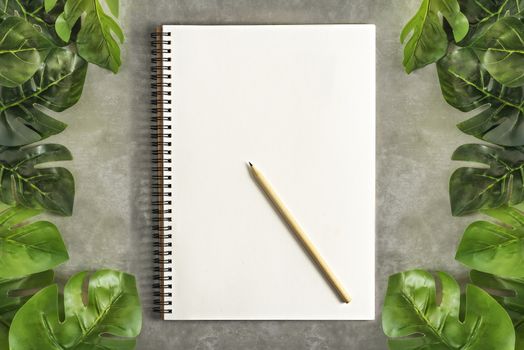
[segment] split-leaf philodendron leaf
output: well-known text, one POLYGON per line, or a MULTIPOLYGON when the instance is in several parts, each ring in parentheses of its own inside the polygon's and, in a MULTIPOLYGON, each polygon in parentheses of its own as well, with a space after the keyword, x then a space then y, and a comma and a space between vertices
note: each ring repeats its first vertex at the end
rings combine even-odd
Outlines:
POLYGON ((405 26, 401 34, 401 42, 406 42, 404 50, 404 59, 403 63, 408 74, 414 70, 435 62, 445 55, 448 45, 447 35, 444 29, 440 15, 444 17, 450 24, 452 28, 455 40, 457 42, 463 39, 468 31, 469 25, 466 17, 460 11, 460 7, 457 0, 423 0, 421 5, 418 11, 415 15, 405 26))
POLYGON ((33 76, 54 46, 50 39, 41 33, 29 22, 20 17, 8 17, 0 23, 0 86, 15 87, 25 82, 33 76))
POLYGON ((507 146, 517 146, 524 145, 524 93, 522 88, 508 88, 495 81, 482 66, 472 49, 466 48, 459 48, 452 51, 437 63, 438 74, 443 95, 447 102, 454 107, 464 112, 468 112, 481 107, 483 108, 478 114, 470 119, 458 124, 459 129, 466 133, 492 143, 507 146))
POLYGON ((472 284, 467 286, 465 298, 465 315, 463 320, 459 317, 461 306, 460 286, 451 276, 441 272, 437 274, 442 287, 442 297, 439 304, 437 298, 435 280, 430 273, 420 270, 413 270, 390 276, 382 314, 382 324, 385 334, 390 338, 388 342, 390 350, 426 349, 431 350, 458 349, 479 350, 514 350, 515 337, 511 319, 501 306, 487 293, 472 284))
POLYGON ((463 215, 474 212, 480 209, 497 208, 507 204, 512 205, 524 201, 524 152, 517 149, 504 149, 498 146, 475 144, 467 144, 459 147, 452 155, 452 160, 466 161, 488 165, 490 167, 462 167, 455 170, 450 179, 449 189, 452 213, 456 216, 463 215))
POLYGON ((473 269, 501 276, 512 277, 524 277, 524 214, 515 208, 507 207, 482 211, 497 220, 499 224, 483 221, 477 221, 471 224, 465 231, 456 254, 456 259, 467 266, 473 269))
POLYGON ((505 278, 473 270, 470 274, 471 281, 476 285, 491 292, 493 297, 506 309, 513 322, 515 327, 516 339, 515 350, 524 350, 524 279, 520 278, 505 278))
POLYGON ((8 207, 0 212, 0 278, 16 278, 44 271, 55 267, 68 260, 68 254, 66 248, 59 232, 55 225, 47 221, 40 221, 27 224, 24 225, 24 221, 39 214, 41 210, 18 207, 8 207))
POLYGON ((461 10, 466 16, 471 25, 476 25, 487 22, 493 22, 503 17, 508 15, 520 17, 524 14, 524 0, 459 0, 461 10))
POLYGON ((63 131, 67 125, 49 116, 36 106, 42 106, 57 112, 63 111, 76 103, 80 98, 83 88, 87 67, 87 62, 70 50, 61 48, 52 50, 45 62, 33 77, 22 85, 15 88, 6 88, 0 89, 0 145, 7 146, 15 146, 24 145, 38 141, 63 131))
POLYGON ((135 349, 135 337, 139 334, 141 326, 141 309, 134 277, 125 273, 109 270, 101 270, 90 276, 84 272, 75 275, 67 283, 64 290, 64 305, 65 319, 61 319, 58 307, 58 287, 54 285, 47 287, 36 294, 22 306, 14 318, 9 336, 10 350, 57 350, 61 349, 78 350, 96 349, 115 350, 135 349), (83 291, 83 285, 89 277, 87 296, 83 291))
POLYGON ((12 279, 0 279, 0 349, 5 350, 9 349, 8 340, 9 327, 15 314, 18 310, 37 290, 50 285, 53 281, 54 274, 52 270, 46 271, 31 275, 12 279))
POLYGON ((509 87, 516 87, 524 85, 524 23, 519 19, 515 17, 506 17, 497 21, 471 42, 469 46, 476 50, 481 62, 492 77, 502 84, 509 87))
MULTIPOLYGON (((73 27, 77 21, 81 20, 81 27, 77 37, 76 43, 80 56, 90 62, 117 73, 121 64, 119 41, 121 44, 124 40, 124 35, 118 24, 110 15, 106 14, 99 0, 67 0, 64 7, 64 12, 57 18, 55 26, 56 31, 62 40, 68 43, 73 27)), ((119 4, 118 0, 106 0, 109 10, 114 17, 118 17, 118 12, 119 4)), ((47 1, 47 8, 52 9, 54 6, 53 2, 47 1)))
POLYGON ((60 167, 44 167, 44 163, 49 162, 68 160, 72 160, 72 155, 64 146, 55 144, 42 144, 33 146, 28 146, 21 149, 15 148, 0 148, 0 201, 8 205, 17 204, 29 208, 42 208, 48 211, 67 216, 72 214, 75 189, 73 176, 67 169, 60 167))

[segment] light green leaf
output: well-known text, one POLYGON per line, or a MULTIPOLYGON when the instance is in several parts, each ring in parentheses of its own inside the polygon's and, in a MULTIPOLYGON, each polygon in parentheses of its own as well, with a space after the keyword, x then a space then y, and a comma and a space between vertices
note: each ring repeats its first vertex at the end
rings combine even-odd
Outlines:
POLYGON ((50 40, 35 29, 33 25, 22 18, 18 17, 9 17, 0 23, 0 85, 8 87, 15 87, 25 82, 33 76, 40 67, 50 51, 54 46, 50 40))
POLYGON ((457 260, 469 267, 483 272, 492 273, 496 275, 510 277, 524 277, 524 214, 515 208, 505 207, 504 208, 485 210, 484 213, 498 220, 499 224, 483 221, 476 221, 468 226, 459 245, 456 255, 457 260))
POLYGON ((15 203, 28 208, 42 208, 54 213, 68 216, 72 214, 74 198, 74 180, 72 175, 67 169, 59 167, 42 167, 43 163, 54 161, 72 160, 72 155, 64 146, 55 144, 41 144, 20 149, 14 148, 0 148, 0 201, 10 205, 15 203))
POLYGON ((524 182, 523 178, 524 170, 524 152, 517 149, 504 149, 496 146, 476 144, 467 144, 459 147, 452 155, 453 160, 474 162, 487 165, 490 167, 460 167, 451 175, 449 188, 452 214, 458 216, 474 212, 480 209, 497 208, 506 205, 513 205, 524 201, 524 182))
POLYGON ((437 61, 445 55, 448 45, 448 39, 443 27, 441 16, 443 16, 450 24, 453 31, 454 37, 457 42, 463 39, 468 31, 469 25, 467 19, 460 11, 460 7, 457 0, 423 0, 421 5, 418 11, 415 15, 405 26, 401 34, 401 42, 405 43, 403 63, 407 73, 437 61))
POLYGON ((88 63, 70 50, 60 48, 52 51, 47 58, 45 63, 29 81, 16 88, 5 88, 0 91, 0 145, 11 146, 24 145, 39 141, 64 130, 67 125, 49 116, 36 106, 42 106, 54 111, 60 112, 74 105, 80 98, 83 88, 88 63))
POLYGON ((66 248, 59 232, 55 225, 46 221, 39 221, 24 225, 21 223, 25 220, 39 214, 40 210, 21 208, 23 207, 11 207, 0 212, 0 278, 15 278, 44 271, 55 267, 68 260, 68 254, 66 248))
POLYGON ((54 276, 53 271, 50 270, 27 276, 11 279, 0 279, 0 349, 5 350, 9 349, 8 338, 8 334, 10 325, 14 316, 20 307, 38 290, 51 284, 54 276))
POLYGON ((471 281, 476 285, 489 291, 496 300, 506 309, 514 324, 516 336, 516 350, 524 350, 524 279, 520 278, 505 278, 473 270, 470 274, 471 281))
POLYGON ((385 334, 390 338, 388 342, 390 350, 414 350, 418 349, 433 350, 465 349, 472 350, 514 350, 515 336, 511 320, 502 307, 487 293, 472 284, 467 286, 465 298, 465 313, 464 320, 459 319, 460 309, 460 289, 456 281, 450 276, 442 272, 438 274, 442 288, 442 300, 438 304, 435 281, 432 275, 422 270, 413 270, 390 276, 382 316, 382 324, 385 334))
POLYGON ((456 48, 436 64, 443 96, 450 105, 462 111, 467 112, 483 107, 477 115, 457 125, 461 131, 479 138, 488 142, 506 146, 517 146, 524 145, 524 107, 522 103, 524 99, 524 90, 520 88, 508 88, 495 81, 481 65, 472 49, 466 48, 456 48))
POLYGON ((518 19, 514 17, 505 17, 496 22, 488 28, 468 45, 475 50, 479 57, 481 62, 492 77, 502 84, 511 87, 516 87, 524 84, 524 24, 518 19))
POLYGON ((78 350, 96 349, 115 350, 135 349, 135 337, 139 334, 141 326, 141 309, 134 277, 125 273, 109 270, 101 270, 88 277, 87 273, 83 272, 72 277, 65 286, 64 293, 64 301, 65 319, 61 322, 58 306, 58 289, 56 285, 49 286, 36 294, 20 309, 14 318, 9 336, 10 350, 57 350, 61 349, 78 350), (86 278, 89 278, 87 296, 81 291, 86 278), (85 306, 83 300, 87 300, 85 306))
MULTIPOLYGON (((66 43, 70 37, 72 28, 81 17, 82 24, 76 40, 79 54, 86 60, 116 73, 121 65, 120 48, 117 39, 122 43, 124 40, 124 35, 121 29, 114 19, 105 13, 103 7, 98 0, 67 0, 64 8, 64 12, 57 19, 55 28, 58 34, 66 43)), ((118 1, 108 1, 108 6, 113 14, 118 14, 118 1)))
POLYGON ((57 4, 57 0, 45 0, 44 3, 45 7, 45 11, 48 12, 52 10, 56 5, 57 4))

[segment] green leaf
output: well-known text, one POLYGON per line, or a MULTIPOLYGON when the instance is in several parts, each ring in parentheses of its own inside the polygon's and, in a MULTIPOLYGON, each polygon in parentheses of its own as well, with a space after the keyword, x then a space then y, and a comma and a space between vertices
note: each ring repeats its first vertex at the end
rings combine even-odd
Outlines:
POLYGON ((39 68, 54 45, 48 38, 40 33, 33 25, 22 18, 18 17, 9 17, 0 23, 0 85, 8 87, 15 87, 25 82, 33 76, 39 68))
POLYGON ((476 144, 467 144, 459 147, 452 155, 453 160, 474 162, 488 165, 490 168, 463 167, 456 169, 450 179, 449 187, 452 215, 457 216, 468 214, 484 208, 497 208, 507 204, 512 205, 522 202, 524 198, 523 174, 524 164, 524 152, 517 149, 504 149, 496 146, 476 144))
POLYGON ((479 138, 488 142, 506 146, 517 146, 524 145, 524 107, 522 103, 524 96, 523 88, 508 88, 495 81, 481 65, 474 52, 468 48, 456 48, 437 63, 438 74, 443 95, 447 102, 454 107, 464 112, 468 112, 483 107, 477 115, 459 124, 458 127, 461 131, 479 138))
POLYGON ((452 28, 455 40, 457 42, 463 39, 468 31, 469 25, 467 19, 460 11, 460 7, 457 0, 423 0, 421 5, 418 11, 415 15, 405 26, 401 34, 401 42, 405 43, 403 63, 407 73, 437 61, 445 55, 448 45, 448 39, 443 27, 441 15, 448 21, 452 28), (406 40, 411 33, 409 40, 406 40))
POLYGON ((524 279, 520 278, 505 278, 473 270, 471 270, 470 277, 474 284, 491 292, 492 296, 506 309, 514 324, 516 336, 516 343, 515 350, 524 350, 524 279))
POLYGON ((66 124, 51 117, 36 107, 40 105, 56 112, 60 112, 74 105, 79 99, 83 89, 87 68, 87 63, 81 58, 70 50, 60 48, 52 51, 47 58, 45 63, 31 79, 17 88, 5 88, 0 91, 0 145, 9 146, 15 146, 24 145, 38 141, 65 130, 66 124))
POLYGON ((514 208, 508 207, 486 210, 485 209, 484 213, 498 220, 499 224, 483 221, 476 221, 468 226, 459 245, 456 255, 456 259, 470 268, 485 272, 508 277, 524 277, 524 216, 522 212, 514 208))
POLYGON ((57 0, 45 0, 44 3, 45 7, 45 11, 48 12, 52 10, 56 5, 57 4, 57 0))
POLYGON ((56 285, 49 286, 36 294, 20 309, 14 318, 9 336, 10 350, 27 350, 31 349, 46 350, 68 349, 73 350, 96 349, 115 350, 134 349, 135 343, 135 337, 139 334, 141 326, 141 309, 134 277, 125 273, 109 270, 101 270, 89 277, 87 296, 82 292, 82 287, 88 276, 84 271, 72 277, 65 286, 64 293, 65 320, 61 321, 58 306, 58 289, 56 285))
POLYGON ((516 87, 524 84, 524 24, 518 19, 514 17, 505 17, 496 22, 476 38, 469 44, 476 52, 479 57, 481 62, 491 76, 502 84, 511 87, 516 87))
POLYGON ((388 343, 391 350, 413 350, 417 349, 438 350, 452 349, 485 350, 514 350, 515 336, 513 326, 509 317, 502 307, 487 293, 473 285, 468 285, 466 289, 465 301, 465 313, 464 320, 459 319, 460 309, 460 289, 457 283, 451 276, 441 272, 437 274, 442 287, 442 300, 438 304, 434 277, 427 272, 420 270, 413 270, 390 276, 382 314, 382 324, 385 334, 390 338, 388 343))
POLYGON ((15 278, 44 271, 55 267, 68 260, 68 254, 66 248, 59 232, 55 225, 46 221, 41 221, 35 222, 25 225, 22 224, 23 221, 39 214, 40 210, 21 208, 23 207, 11 207, 0 212, 0 278, 15 278))
MULTIPOLYGON (((121 29, 115 20, 110 16, 105 13, 99 0, 67 0, 63 12, 57 19, 55 28, 59 36, 65 41, 69 41, 72 29, 76 22, 82 17, 82 25, 77 37, 77 45, 79 54, 89 62, 93 63, 116 73, 121 65, 120 48, 116 39, 123 43, 124 39, 124 35, 121 29)), ((109 8, 113 15, 118 15, 118 1, 113 0, 107 2, 109 8)))
POLYGON ((524 0, 459 0, 460 6, 462 11, 466 16, 471 25, 476 26, 480 24, 489 22, 493 23, 502 17, 508 15, 520 17, 524 14, 524 0))
POLYGON ((0 201, 10 205, 15 203, 28 208, 42 208, 54 213, 68 216, 72 214, 74 198, 74 180, 72 175, 67 169, 59 167, 42 167, 43 163, 54 161, 72 160, 72 155, 64 146, 55 144, 43 144, 21 148, 0 148, 0 201))
POLYGON ((9 328, 13 318, 19 308, 38 290, 53 283, 54 272, 50 270, 27 276, 11 279, 0 279, 0 349, 9 349, 8 336, 9 328))

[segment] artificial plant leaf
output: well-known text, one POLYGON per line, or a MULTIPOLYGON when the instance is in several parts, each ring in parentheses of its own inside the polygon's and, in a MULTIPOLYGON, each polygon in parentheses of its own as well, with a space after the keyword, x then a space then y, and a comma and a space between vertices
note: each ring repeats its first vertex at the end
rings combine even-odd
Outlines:
POLYGON ((493 145, 467 144, 457 148, 452 156, 452 160, 473 162, 487 165, 490 167, 462 167, 455 170, 450 179, 449 189, 452 215, 459 216, 474 212, 480 209, 497 208, 507 204, 512 205, 524 201, 524 182, 523 178, 524 158, 524 152, 518 149, 504 149, 493 145))
POLYGON ((36 294, 28 301, 22 307, 16 314, 12 323, 9 339, 11 350, 27 350, 31 349, 48 350, 68 349, 73 350, 101 349, 110 350, 118 350, 133 349, 135 345, 135 337, 139 334, 141 326, 141 309, 134 277, 125 273, 109 270, 101 270, 88 277, 87 272, 82 272, 72 277, 65 286, 64 293, 64 300, 65 320, 60 319, 58 307, 58 289, 56 285, 49 286, 36 294), (83 300, 84 294, 82 290, 86 278, 89 278, 86 305, 83 300))
POLYGON ((466 16, 470 24, 474 26, 484 23, 492 23, 503 17, 508 15, 512 16, 521 17, 524 13, 524 0, 459 0, 461 10, 466 16))
MULTIPOLYGON (((121 65, 120 48, 117 39, 123 44, 124 38, 124 34, 116 21, 110 16, 106 14, 99 0, 67 0, 65 4, 64 11, 57 19, 55 27, 58 34, 65 42, 69 41, 72 29, 76 22, 80 19, 82 23, 76 42, 79 54, 86 60, 116 73, 121 65)), ((106 2, 110 10, 115 16, 118 15, 118 0, 111 0, 106 2)))
POLYGON ((469 26, 467 19, 461 12, 457 0, 423 0, 419 9, 415 15, 405 26, 401 34, 401 42, 405 43, 403 64, 407 73, 437 61, 445 55, 448 45, 447 37, 443 27, 441 16, 443 16, 449 23, 451 27, 456 41, 460 41, 467 34, 469 26))
POLYGON ((514 277, 524 277, 524 216, 522 212, 514 208, 508 207, 493 209, 482 211, 500 222, 497 224, 485 221, 478 221, 471 223, 465 231, 456 253, 456 259, 470 268, 484 272, 491 273, 501 276, 514 277))
POLYGON ((483 350, 514 350, 515 336, 511 320, 506 312, 490 295, 474 285, 467 285, 465 298, 466 302, 464 320, 459 319, 460 307, 460 289, 457 283, 451 276, 441 272, 437 274, 442 287, 442 300, 438 304, 435 281, 432 275, 425 271, 419 270, 413 270, 390 276, 382 314, 382 324, 385 334, 390 338, 388 342, 390 350, 413 350, 418 349, 437 350, 454 349, 483 350))
POLYGON ((481 65, 473 50, 468 48, 456 48, 437 63, 438 74, 443 95, 446 101, 454 107, 464 112, 468 112, 481 107, 485 107, 473 117, 459 124, 458 128, 463 132, 492 143, 507 146, 517 146, 524 145, 524 107, 522 103, 524 96, 523 88, 508 88, 495 81, 481 65))
POLYGON ((511 87, 516 87, 524 84, 524 23, 515 17, 503 17, 484 31, 469 44, 475 51, 479 57, 481 62, 491 76, 502 84, 511 87))
POLYGON ((52 10, 56 5, 57 4, 57 0, 44 0, 45 11, 48 12, 52 10))
POLYGON ((13 318, 17 311, 35 292, 44 287, 49 285, 53 282, 54 274, 52 270, 49 270, 35 274, 13 279, 0 279, 0 349, 5 350, 9 349, 8 336, 9 328, 13 318))
POLYGON ((55 267, 68 260, 68 253, 60 234, 55 225, 47 221, 39 221, 23 225, 23 221, 39 214, 41 210, 18 207, 10 207, 0 212, 0 278, 15 278, 44 271, 55 267))
POLYGON ((42 208, 57 214, 71 216, 74 198, 74 180, 72 175, 67 169, 59 167, 42 167, 43 163, 56 161, 71 160, 72 155, 64 146, 56 144, 42 144, 20 148, 0 148, 0 201, 10 205, 15 203, 28 208, 42 208))
POLYGON ((87 68, 87 62, 69 49, 60 48, 52 50, 45 62, 31 79, 20 86, 15 88, 6 88, 0 89, 0 145, 9 146, 15 146, 24 145, 38 141, 65 130, 66 124, 51 117, 35 106, 44 106, 53 111, 60 112, 74 105, 79 99, 83 89, 87 68))
POLYGON ((517 350, 524 350, 524 279, 520 278, 509 278, 501 277, 479 271, 471 270, 470 275, 471 281, 476 285, 489 291, 496 300, 506 309, 514 324, 515 328, 516 341, 515 348, 517 350))
POLYGON ((54 46, 51 41, 34 27, 31 23, 20 17, 8 17, 0 23, 0 86, 15 87, 25 82, 33 76, 54 46))

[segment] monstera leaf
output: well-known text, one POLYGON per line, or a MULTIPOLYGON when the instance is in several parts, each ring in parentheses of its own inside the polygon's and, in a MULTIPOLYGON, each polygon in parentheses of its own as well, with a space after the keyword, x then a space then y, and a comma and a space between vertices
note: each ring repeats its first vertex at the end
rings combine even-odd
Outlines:
POLYGON ((25 82, 33 76, 54 46, 51 40, 40 32, 29 22, 20 17, 8 17, 0 23, 0 85, 8 87, 15 87, 25 82))
POLYGON ((496 146, 476 144, 467 144, 459 147, 452 155, 453 160, 474 162, 488 165, 490 168, 460 167, 451 175, 449 188, 452 214, 456 216, 468 214, 483 208, 497 208, 506 204, 517 204, 524 200, 523 172, 524 164, 524 152, 517 149, 504 149, 496 146))
POLYGON ((49 285, 53 282, 54 272, 50 270, 39 273, 14 279, 0 279, 0 349, 5 350, 9 349, 8 338, 9 327, 16 312, 37 290, 49 285))
POLYGON ((523 88, 508 88, 495 81, 481 65, 472 49, 466 48, 459 48, 452 51, 437 63, 437 68, 442 92, 447 102, 454 107, 467 113, 480 107, 484 107, 477 115, 468 120, 458 124, 459 129, 466 133, 492 143, 507 146, 517 146, 524 145, 524 126, 523 119, 524 107, 522 103, 524 96, 523 88))
POLYGON ((490 291, 495 299, 506 309, 513 322, 515 327, 516 339, 515 350, 524 350, 524 279, 520 278, 505 278, 473 270, 470 274, 470 278, 474 284, 490 291))
MULTIPOLYGON (((90 62, 117 73, 121 64, 120 49, 117 39, 123 44, 124 39, 124 35, 118 24, 111 16, 106 14, 99 0, 67 0, 64 7, 64 12, 57 18, 55 27, 56 31, 63 41, 69 41, 72 29, 78 20, 81 20, 82 25, 77 37, 76 43, 80 56, 90 62)), ((118 0, 106 0, 109 10, 114 17, 118 17, 118 12, 119 4, 118 0)), ((47 0, 45 9, 49 10, 53 9, 56 2, 47 0)))
POLYGON ((72 350, 96 349, 115 350, 133 349, 135 345, 135 337, 139 334, 141 326, 141 310, 134 277, 125 273, 108 270, 101 270, 88 277, 88 273, 82 272, 72 277, 65 286, 64 293, 64 301, 65 319, 60 318, 58 306, 58 289, 56 285, 49 286, 36 294, 22 306, 14 318, 9 336, 10 350, 26 350, 30 349, 49 350, 67 349, 72 350), (83 285, 89 277, 87 295, 83 293, 83 285))
POLYGON ((405 43, 403 64, 408 74, 414 70, 435 62, 445 55, 448 45, 447 36, 442 24, 441 15, 447 20, 452 28, 455 40, 458 41, 462 40, 467 33, 469 25, 466 17, 460 12, 460 8, 457 0, 423 0, 421 5, 418 11, 415 15, 405 26, 401 34, 401 42, 405 43))
POLYGON ((20 224, 25 220, 39 214, 40 210, 22 208, 20 207, 9 207, 0 212, 0 254, 2 263, 0 266, 0 278, 14 278, 24 276, 53 268, 62 263, 68 260, 68 254, 66 248, 59 232, 55 225, 46 221, 41 221, 35 222, 25 225, 20 224))
POLYGON ((72 160, 71 154, 64 146, 55 144, 41 144, 20 149, 14 148, 0 148, 0 201, 10 205, 16 203, 27 208, 42 208, 61 215, 71 215, 74 201, 74 180, 72 174, 64 168, 58 167, 43 167, 42 163, 54 161, 72 160))
POLYGON ((516 87, 524 84, 524 24, 518 19, 514 17, 505 17, 496 22, 471 42, 469 46, 474 48, 479 57, 481 62, 491 76, 502 84, 511 87, 516 87))
POLYGON ((514 208, 508 207, 496 209, 486 210, 483 212, 492 217, 501 223, 499 224, 483 221, 477 221, 473 223, 466 229, 457 251, 456 255, 456 259, 470 268, 485 272, 492 273, 500 276, 515 277, 524 277, 524 216, 522 212, 514 208))
POLYGON ((9 146, 23 145, 35 142, 62 131, 67 126, 63 123, 52 118, 35 106, 40 105, 57 112, 63 111, 76 103, 80 98, 83 88, 88 64, 76 54, 68 49, 59 48, 52 51, 47 58, 45 63, 33 77, 21 86, 14 88, 5 88, 0 91, 0 145, 9 146))
POLYGON ((391 350, 413 350, 417 349, 438 350, 450 349, 487 350, 514 350, 515 336, 511 320, 502 307, 487 293, 472 284, 467 286, 465 297, 465 315, 463 320, 459 318, 461 298, 459 285, 451 276, 441 272, 437 274, 442 288, 442 300, 437 304, 437 298, 435 281, 432 275, 422 270, 413 270, 390 276, 382 314, 382 324, 385 334, 390 338, 388 343, 391 350))

